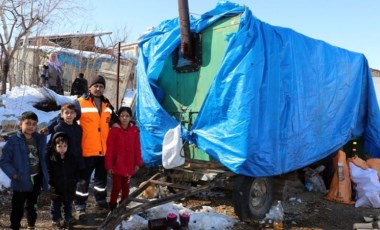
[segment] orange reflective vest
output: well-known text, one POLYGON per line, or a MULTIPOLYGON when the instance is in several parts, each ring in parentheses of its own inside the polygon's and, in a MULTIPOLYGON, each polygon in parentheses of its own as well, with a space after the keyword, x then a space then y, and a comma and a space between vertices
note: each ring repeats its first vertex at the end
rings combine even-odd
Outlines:
POLYGON ((80 97, 78 100, 81 110, 81 115, 79 121, 83 131, 82 139, 82 143, 83 157, 100 156, 105 156, 106 152, 106 147, 107 137, 110 129, 109 124, 111 117, 112 111, 105 102, 102 102, 100 115, 96 106, 91 97, 86 98, 80 97))

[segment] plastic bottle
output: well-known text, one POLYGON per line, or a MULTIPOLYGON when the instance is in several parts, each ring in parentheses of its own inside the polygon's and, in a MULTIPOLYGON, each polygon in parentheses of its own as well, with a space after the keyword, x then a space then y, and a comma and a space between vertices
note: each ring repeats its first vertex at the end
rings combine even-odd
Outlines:
POLYGON ((168 213, 167 216, 166 221, 167 219, 167 228, 165 229, 170 230, 176 230, 180 228, 180 226, 178 222, 177 221, 177 214, 173 213, 168 213))
POLYGON ((316 173, 320 173, 325 170, 326 167, 323 165, 319 165, 321 166, 318 166, 315 170, 316 173))
POLYGON ((273 221, 273 230, 282 230, 284 229, 283 224, 284 215, 284 211, 282 206, 281 201, 277 201, 274 207, 275 215, 273 221))
POLYGON ((189 229, 188 226, 190 218, 190 213, 182 212, 184 213, 180 213, 180 230, 187 230, 189 229))

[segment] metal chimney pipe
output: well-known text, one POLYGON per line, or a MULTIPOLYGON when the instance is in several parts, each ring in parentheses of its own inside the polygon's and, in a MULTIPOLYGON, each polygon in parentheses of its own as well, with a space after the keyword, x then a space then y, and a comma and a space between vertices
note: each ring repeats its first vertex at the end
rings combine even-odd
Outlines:
POLYGON ((193 60, 194 58, 193 45, 191 41, 189 12, 188 1, 189 0, 178 0, 179 19, 181 35, 181 51, 184 58, 189 60, 193 60))

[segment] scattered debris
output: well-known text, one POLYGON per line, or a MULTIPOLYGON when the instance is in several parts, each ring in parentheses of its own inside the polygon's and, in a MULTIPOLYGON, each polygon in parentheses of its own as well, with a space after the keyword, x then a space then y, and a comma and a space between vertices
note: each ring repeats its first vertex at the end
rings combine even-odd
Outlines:
POLYGON ((373 229, 373 227, 372 223, 355 223, 353 226, 353 228, 354 230, 365 229, 373 229))
POLYGON ((373 217, 369 217, 365 216, 363 217, 365 222, 368 223, 368 222, 372 222, 374 218, 373 217))

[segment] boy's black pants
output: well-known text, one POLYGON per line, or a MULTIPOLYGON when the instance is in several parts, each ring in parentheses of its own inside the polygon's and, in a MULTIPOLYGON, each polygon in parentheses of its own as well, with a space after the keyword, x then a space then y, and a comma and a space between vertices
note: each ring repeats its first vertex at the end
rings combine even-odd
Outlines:
POLYGON ((26 211, 26 215, 28 226, 34 226, 37 218, 37 213, 36 211, 37 207, 37 203, 38 197, 40 193, 42 184, 42 179, 40 175, 33 176, 34 184, 32 192, 25 192, 13 191, 12 202, 12 209, 10 217, 11 227, 14 230, 19 229, 21 225, 20 223, 24 213, 24 207, 26 211))

